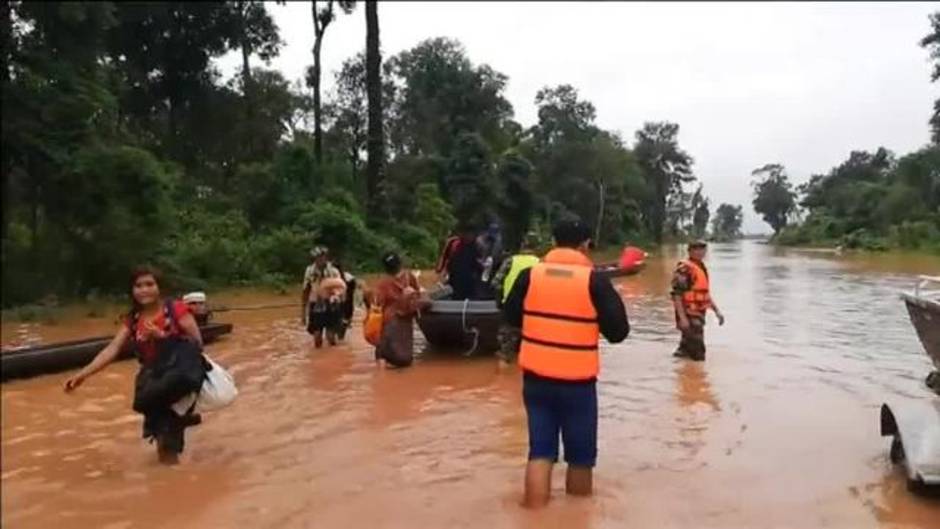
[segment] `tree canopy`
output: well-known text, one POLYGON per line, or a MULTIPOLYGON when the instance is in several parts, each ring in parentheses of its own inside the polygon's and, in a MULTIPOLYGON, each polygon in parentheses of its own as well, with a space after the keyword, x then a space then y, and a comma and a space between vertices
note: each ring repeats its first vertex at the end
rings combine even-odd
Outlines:
MULTIPOLYGON (((341 64, 321 64, 318 52, 311 56, 315 73, 335 76, 330 94, 266 67, 285 45, 266 2, 243 0, 204 2, 3 2, 2 48, 3 304, 26 303, 48 295, 71 297, 123 290, 128 268, 146 262, 162 267, 177 288, 249 284, 283 285, 297 280, 313 244, 326 244, 348 269, 375 270, 382 251, 397 249, 416 267, 433 263, 441 241, 458 224, 500 223, 510 251, 531 231, 546 240, 553 221, 575 213, 591 225, 600 246, 707 236, 732 239, 740 235, 741 207, 723 204, 714 210, 693 170, 693 157, 681 146, 679 124, 651 120, 630 136, 598 126, 597 108, 571 84, 544 86, 533 97, 538 120, 527 128, 518 123, 506 93, 508 75, 473 60, 459 41, 438 36, 386 55, 380 46, 377 2, 365 2, 364 17, 335 16, 353 2, 318 2, 311 12, 320 37, 310 46, 322 46, 327 25, 366 23, 366 41, 341 64), (242 65, 235 78, 223 80, 213 62, 229 52, 241 53, 242 65)), ((796 204, 782 165, 758 169, 755 205, 785 241, 844 238, 862 246, 877 237, 914 247, 939 239, 940 155, 936 144, 900 157, 885 150, 852 152, 847 161, 798 188, 799 203, 808 215, 801 225, 788 225, 796 204)), ((934 60, 934 79, 939 74, 938 14, 931 16, 933 32, 922 40, 934 60)))
POLYGON ((789 218, 796 208, 796 196, 785 169, 781 164, 768 164, 753 171, 752 175, 755 179, 752 183, 754 193, 753 206, 755 211, 762 216, 763 220, 769 224, 776 234, 786 226, 789 218))
MULTIPOLYGON (((928 15, 931 28, 930 33, 923 37, 919 44, 929 50, 930 57, 933 61, 933 67, 930 76, 931 81, 935 82, 940 80, 940 11, 928 15)), ((932 140, 934 144, 940 144, 940 97, 934 103, 933 113, 929 121, 932 133, 932 140)))
POLYGON ((727 203, 723 203, 716 209, 712 224, 712 232, 714 240, 723 241, 727 241, 737 239, 742 236, 741 229, 743 222, 743 209, 741 205, 735 206, 727 203))
POLYGON ((801 197, 800 204, 807 212, 806 218, 802 224, 781 231, 779 239, 783 243, 798 244, 821 243, 840 244, 852 248, 882 249, 890 247, 921 248, 937 248, 940 241, 940 147, 935 145, 926 147, 898 159, 888 149, 880 148, 873 152, 853 151, 846 160, 826 173, 812 176, 809 181, 798 188, 801 197))

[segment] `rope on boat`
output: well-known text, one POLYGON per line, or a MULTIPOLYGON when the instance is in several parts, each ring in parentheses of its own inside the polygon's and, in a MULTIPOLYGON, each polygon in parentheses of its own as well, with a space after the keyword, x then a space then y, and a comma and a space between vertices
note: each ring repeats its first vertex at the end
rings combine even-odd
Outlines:
POLYGON ((252 306, 232 307, 225 307, 213 308, 211 312, 224 312, 246 310, 257 310, 268 309, 283 308, 296 307, 298 303, 287 303, 283 304, 259 305, 252 306))
POLYGON ((467 312, 470 300, 465 298, 462 313, 462 327, 465 334, 473 334, 473 343, 470 349, 463 354, 468 357, 472 355, 477 350, 479 339, 479 331, 477 327, 468 328, 467 323, 467 312))

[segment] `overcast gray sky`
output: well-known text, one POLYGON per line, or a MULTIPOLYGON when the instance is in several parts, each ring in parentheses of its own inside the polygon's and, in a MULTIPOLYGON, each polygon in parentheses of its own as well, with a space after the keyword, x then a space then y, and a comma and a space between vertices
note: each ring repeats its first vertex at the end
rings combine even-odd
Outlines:
MULTIPOLYGON (((745 232, 770 230, 751 210, 750 170, 769 162, 783 163, 797 184, 839 163, 854 149, 873 149, 881 145, 902 154, 928 143, 927 120, 940 87, 929 83, 930 64, 925 50, 916 43, 929 31, 928 13, 940 10, 938 3, 692 3, 382 2, 379 6, 381 45, 386 58, 431 37, 444 36, 460 39, 474 63, 486 63, 509 76, 506 95, 524 127, 536 122, 535 94, 542 86, 569 83, 596 106, 599 126, 620 131, 629 142, 644 121, 667 120, 680 123, 680 144, 695 157, 694 169, 714 207, 723 201, 745 206, 745 232)), ((287 45, 271 64, 291 80, 302 78, 306 66, 312 63, 313 30, 309 2, 288 2, 285 6, 268 5, 287 45)), ((346 58, 365 48, 364 8, 360 5, 351 15, 341 15, 328 29, 323 48, 326 91, 332 87, 332 74, 346 58)), ((241 60, 236 53, 219 60, 222 71, 229 77, 241 60)))

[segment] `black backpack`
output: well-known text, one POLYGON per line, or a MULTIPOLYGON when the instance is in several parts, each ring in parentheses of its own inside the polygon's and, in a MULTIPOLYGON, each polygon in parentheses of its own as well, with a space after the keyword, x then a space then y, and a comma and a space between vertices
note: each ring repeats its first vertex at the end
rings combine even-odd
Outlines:
MULTIPOLYGON (((157 357, 151 364, 142 366, 135 379, 135 390, 133 410, 145 414, 168 407, 187 395, 199 391, 210 366, 203 356, 201 346, 193 341, 177 335, 173 335, 157 342, 157 357)), ((164 304, 167 328, 172 325, 176 325, 170 300, 164 304)), ((132 336, 136 336, 137 315, 131 323, 132 336)))

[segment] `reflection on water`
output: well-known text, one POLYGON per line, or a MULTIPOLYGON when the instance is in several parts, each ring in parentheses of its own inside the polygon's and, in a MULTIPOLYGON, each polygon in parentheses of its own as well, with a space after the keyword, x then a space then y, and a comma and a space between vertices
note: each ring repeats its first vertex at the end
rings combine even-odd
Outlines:
POLYGON ((682 407, 691 407, 697 404, 705 405, 715 412, 720 412, 720 407, 717 399, 712 391, 704 365, 696 362, 681 362, 676 370, 677 392, 677 399, 682 407))
MULTIPOLYGON (((2 385, 2 526, 45 529, 63 521, 73 528, 512 527, 781 527, 940 527, 938 500, 913 498, 887 458, 887 440, 877 436, 878 408, 882 401, 924 398, 921 382, 929 367, 895 292, 910 287, 914 274, 940 271, 940 260, 927 258, 831 256, 742 243, 714 246, 708 260, 716 298, 729 320, 723 328, 708 320, 708 362, 701 365, 671 358, 677 338, 667 292, 679 248, 665 248, 641 275, 617 280, 633 323, 633 335, 623 344, 602 346, 599 455, 594 499, 565 498, 562 468, 554 478, 555 500, 542 513, 525 512, 518 507, 527 442, 519 376, 496 368, 494 359, 424 356, 413 369, 376 371, 371 351, 353 331, 347 345, 316 351, 290 309, 227 314, 236 325, 235 334, 209 347, 209 354, 232 370, 242 392, 233 407, 206 416, 204 424, 191 430, 182 466, 164 469, 139 436, 139 418, 129 410, 134 364, 117 364, 68 397, 59 390, 66 373, 2 385)), ((113 329, 108 317, 48 327, 3 325, 4 342, 72 338, 113 329)), ((213 298, 227 305, 274 303, 295 297, 226 293, 213 298)))

